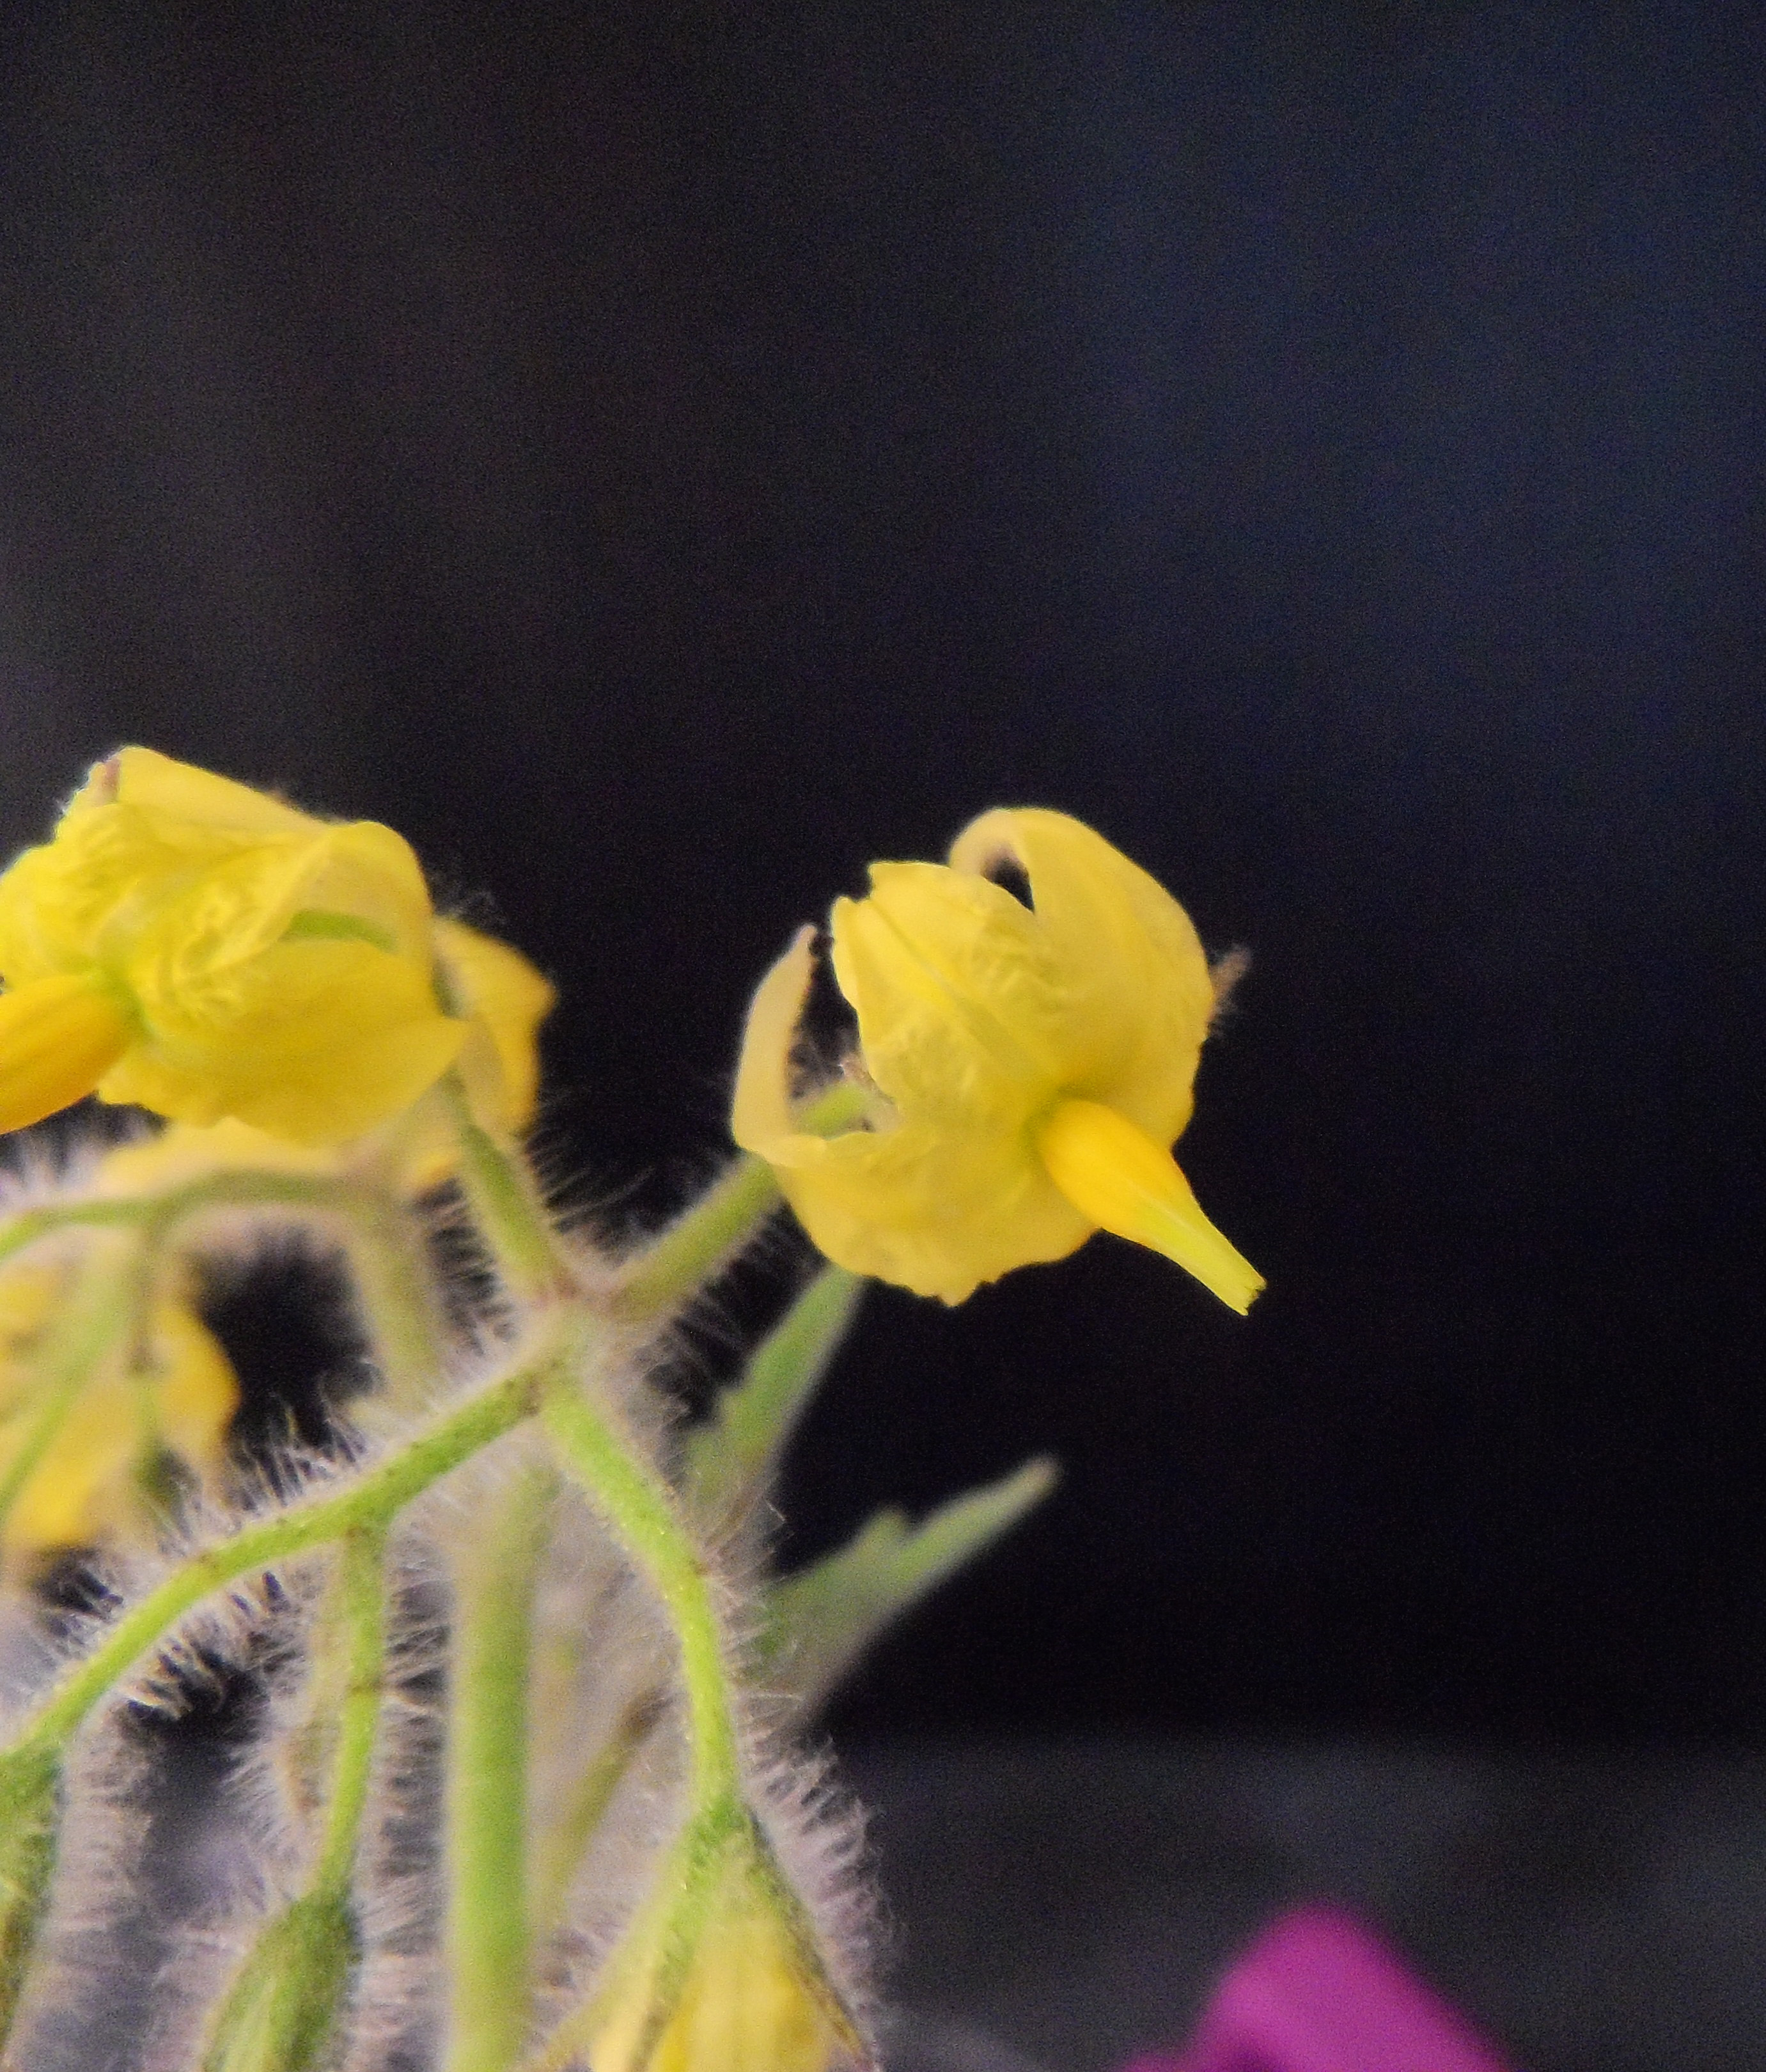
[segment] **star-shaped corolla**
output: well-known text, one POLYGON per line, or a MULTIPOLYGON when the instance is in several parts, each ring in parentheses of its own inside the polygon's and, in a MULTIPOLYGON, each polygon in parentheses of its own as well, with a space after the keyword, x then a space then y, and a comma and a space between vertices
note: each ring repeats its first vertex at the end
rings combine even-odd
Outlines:
POLYGON ((46 843, 23 853, 0 882, 0 1128, 19 1128, 92 1092, 199 1127, 228 1118, 299 1145, 350 1141, 405 1110, 455 1065, 499 1126, 518 1127, 532 1105, 532 1030, 550 1001, 549 988, 515 953, 457 923, 436 921, 419 863, 403 838, 376 822, 327 823, 263 793, 137 746, 97 765, 46 843))
POLYGON ((1260 1276, 1205 1218, 1168 1149, 1189 1120, 1198 1056, 1218 1004, 1216 983, 1189 916, 1157 882, 1082 823, 1051 811, 999 809, 980 816, 953 844, 948 865, 891 862, 873 865, 869 898, 836 902, 832 915, 833 972, 858 1021, 858 1053, 848 1069, 869 1093, 863 1125, 828 1137, 801 1128, 793 1101, 791 1057, 813 970, 808 930, 762 983, 750 1011, 732 1115, 736 1141, 771 1164, 786 1196, 818 1247, 840 1264, 954 1303, 1016 1266, 1066 1257, 1101 1227, 1171 1257, 1241 1313, 1263 1285, 1260 1276), (993 878, 1004 865, 1021 871, 1029 885, 1029 906, 993 878))

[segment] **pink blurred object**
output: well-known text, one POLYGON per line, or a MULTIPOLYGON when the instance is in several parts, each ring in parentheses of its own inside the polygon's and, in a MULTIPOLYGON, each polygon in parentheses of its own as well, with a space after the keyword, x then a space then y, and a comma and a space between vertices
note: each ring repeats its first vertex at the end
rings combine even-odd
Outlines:
POLYGON ((1512 2072, 1505 2062, 1448 2006, 1412 1974, 1386 1946, 1350 1917, 1324 1906, 1308 1906, 1279 1916, 1238 1959, 1219 1984, 1187 2050, 1139 2058, 1123 2072, 1512 2072))

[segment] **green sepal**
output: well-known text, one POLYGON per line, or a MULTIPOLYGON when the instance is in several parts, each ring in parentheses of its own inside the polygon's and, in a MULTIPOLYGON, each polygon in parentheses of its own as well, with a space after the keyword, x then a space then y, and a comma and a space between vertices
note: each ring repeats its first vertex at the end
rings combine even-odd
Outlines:
POLYGON ((763 1675, 811 1707, 819 1704, 886 1626, 1004 1534, 1050 1492, 1059 1477, 1055 1462, 1039 1456, 1004 1478, 947 1503, 914 1525, 898 1508, 881 1511, 842 1548, 772 1585, 766 1593, 758 1651, 763 1675))
POLYGON ((298 1899, 265 1928, 238 1970, 212 2021, 201 2063, 203 2072, 307 2072, 323 2062, 339 2029, 360 1951, 353 1908, 343 1894, 319 1892, 298 1899))
POLYGON ((50 1893, 58 1850, 61 1765, 58 1753, 28 1745, 0 1756, 0 2046, 10 2033, 24 1989, 36 1940, 50 1893))
POLYGON ((790 1438, 852 1322, 865 1285, 864 1279, 835 1265, 818 1274, 750 1357, 738 1382, 720 1396, 709 1418, 689 1434, 684 1447, 685 1494, 696 1516, 722 1522, 744 1514, 765 1493, 790 1438))

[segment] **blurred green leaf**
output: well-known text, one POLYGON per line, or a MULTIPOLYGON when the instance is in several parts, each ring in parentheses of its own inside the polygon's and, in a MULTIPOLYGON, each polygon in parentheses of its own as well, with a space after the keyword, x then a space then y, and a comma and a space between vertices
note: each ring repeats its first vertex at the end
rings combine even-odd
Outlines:
POLYGON ((819 1274, 750 1358, 740 1381, 721 1396, 709 1419, 688 1435, 684 1453, 687 1493, 690 1506, 700 1516, 723 1521, 745 1513, 764 1494, 789 1441, 852 1320, 865 1285, 863 1278, 832 1265, 819 1274))
POLYGON ((760 1647, 765 1675, 812 1707, 819 1704, 886 1626, 1012 1527, 1053 1489, 1059 1477, 1057 1465, 1039 1456, 1004 1478, 945 1503, 914 1526, 898 1508, 877 1513, 845 1547, 773 1585, 767 1593, 760 1647))

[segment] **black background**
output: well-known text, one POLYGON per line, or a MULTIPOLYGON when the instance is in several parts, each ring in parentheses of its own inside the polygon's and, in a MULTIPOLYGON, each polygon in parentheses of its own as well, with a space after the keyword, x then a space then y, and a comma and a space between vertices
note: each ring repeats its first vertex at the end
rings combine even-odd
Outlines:
POLYGON ((885 1499, 922 1505, 1046 1448, 1067 1464, 1062 1493, 1011 1547, 903 1631, 845 1704, 847 1725, 1358 1725, 1524 1734, 1754 1734, 1766 1709, 1761 1194, 1763 17, 1752 8, 964 6, 42 8, 7 31, 0 224, 0 835, 33 839, 88 758, 130 738, 407 832, 445 890, 526 947, 565 991, 549 1039, 552 1157, 613 1227, 663 1212, 713 1161, 746 993, 791 931, 881 855, 934 855, 985 805, 1049 803, 1087 817, 1174 889, 1213 948, 1252 947, 1241 1012, 1207 1059, 1183 1161, 1206 1206, 1271 1281, 1242 1322, 1161 1262, 1103 1241, 946 1311, 881 1294, 804 1440, 790 1496, 795 1551, 824 1544, 885 1499))

